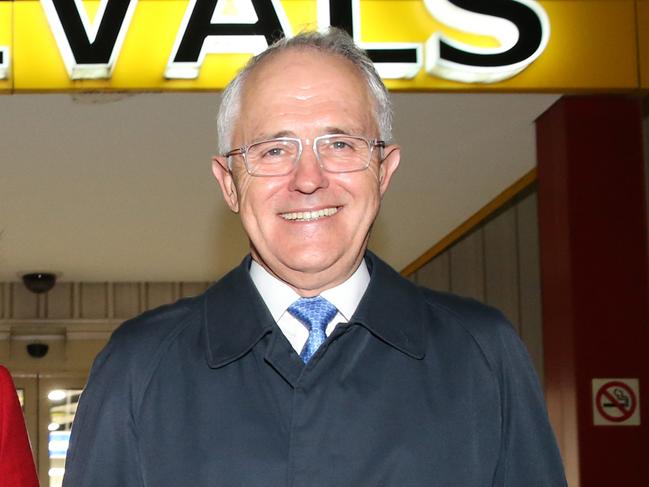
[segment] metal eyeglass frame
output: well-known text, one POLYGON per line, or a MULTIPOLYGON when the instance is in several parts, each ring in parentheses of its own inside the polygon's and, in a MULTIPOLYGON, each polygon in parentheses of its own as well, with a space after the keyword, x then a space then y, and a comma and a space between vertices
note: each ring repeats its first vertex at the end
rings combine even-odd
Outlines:
MULTIPOLYGON (((249 175, 257 177, 272 177, 288 175, 294 171, 301 157, 303 149, 302 139, 291 137, 278 137, 258 141, 233 149, 225 154, 228 170, 232 172, 232 156, 238 155, 242 155, 244 160, 244 166, 249 175), (262 174, 256 174, 251 171, 248 164, 248 150, 252 145, 275 141, 297 142, 298 146, 298 152, 290 171, 268 175, 262 174)), ((385 147, 385 141, 378 139, 369 139, 362 136, 342 134, 325 134, 314 138, 311 147, 320 167, 327 172, 336 173, 345 173, 362 171, 368 168, 371 161, 374 148, 377 147, 380 149, 379 155, 381 162, 384 158, 383 150, 385 147), (369 151, 368 159, 363 167, 349 170, 337 171, 333 171, 324 167, 317 149, 317 145, 319 141, 336 137, 347 137, 362 140, 367 144, 369 151)))

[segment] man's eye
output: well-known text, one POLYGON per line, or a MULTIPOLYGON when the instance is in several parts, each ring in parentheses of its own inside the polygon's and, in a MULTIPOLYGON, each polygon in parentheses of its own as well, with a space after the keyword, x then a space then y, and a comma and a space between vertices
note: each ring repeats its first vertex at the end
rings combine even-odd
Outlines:
POLYGON ((274 157, 281 156, 284 152, 283 148, 279 147, 274 147, 269 149, 265 152, 264 156, 269 156, 274 157))
POLYGON ((260 148, 258 157, 265 159, 273 159, 284 158, 288 156, 289 152, 288 147, 281 145, 271 145, 271 146, 260 148))
POLYGON ((333 140, 330 145, 333 149, 338 150, 352 149, 353 147, 347 141, 343 140, 333 140))

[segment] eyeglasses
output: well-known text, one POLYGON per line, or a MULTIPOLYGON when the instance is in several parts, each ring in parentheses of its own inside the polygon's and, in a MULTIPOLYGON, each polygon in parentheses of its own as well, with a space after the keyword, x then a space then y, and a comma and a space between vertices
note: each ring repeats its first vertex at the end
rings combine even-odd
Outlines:
MULTIPOLYGON (((301 156, 303 147, 301 138, 280 137, 261 141, 234 149, 226 154, 228 169, 232 170, 233 157, 238 155, 243 157, 244 162, 247 172, 253 176, 282 176, 291 173, 295 168, 301 156)), ((336 134, 319 136, 313 139, 312 149, 321 168, 331 173, 344 173, 364 170, 369 166, 375 146, 379 148, 381 157, 385 142, 381 140, 369 139, 359 136, 336 134)))

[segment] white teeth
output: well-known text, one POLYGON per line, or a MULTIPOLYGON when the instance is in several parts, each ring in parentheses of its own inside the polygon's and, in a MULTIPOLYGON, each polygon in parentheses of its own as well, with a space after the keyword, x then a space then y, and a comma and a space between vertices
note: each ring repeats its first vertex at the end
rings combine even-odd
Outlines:
POLYGON ((280 215, 283 219, 294 221, 311 221, 326 217, 333 215, 338 212, 338 208, 334 207, 313 211, 284 213, 280 215))

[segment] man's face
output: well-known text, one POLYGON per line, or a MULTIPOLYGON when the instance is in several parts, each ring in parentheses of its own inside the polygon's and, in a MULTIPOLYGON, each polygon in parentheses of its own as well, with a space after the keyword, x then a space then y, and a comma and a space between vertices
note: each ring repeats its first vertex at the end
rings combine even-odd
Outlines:
POLYGON ((235 157, 232 175, 225 170, 226 162, 222 157, 215 158, 213 168, 227 203, 233 211, 240 213, 242 223, 250 239, 253 258, 304 296, 315 295, 346 280, 360 263, 368 241, 371 226, 378 213, 380 201, 399 162, 399 149, 394 146, 386 147, 385 160, 381 162, 377 148, 368 169, 351 173, 329 173, 321 168, 311 148, 313 139, 321 135, 339 133, 363 136, 370 139, 379 138, 378 129, 373 113, 373 101, 361 76, 350 62, 340 57, 323 54, 311 49, 297 50, 293 49, 274 56, 253 71, 246 82, 242 96, 240 116, 233 131, 232 148, 270 138, 282 136, 302 138, 303 152, 295 170, 288 175, 271 177, 250 176, 246 171, 241 157, 235 157), (295 219, 295 213, 318 212, 321 216, 314 219, 295 219))

